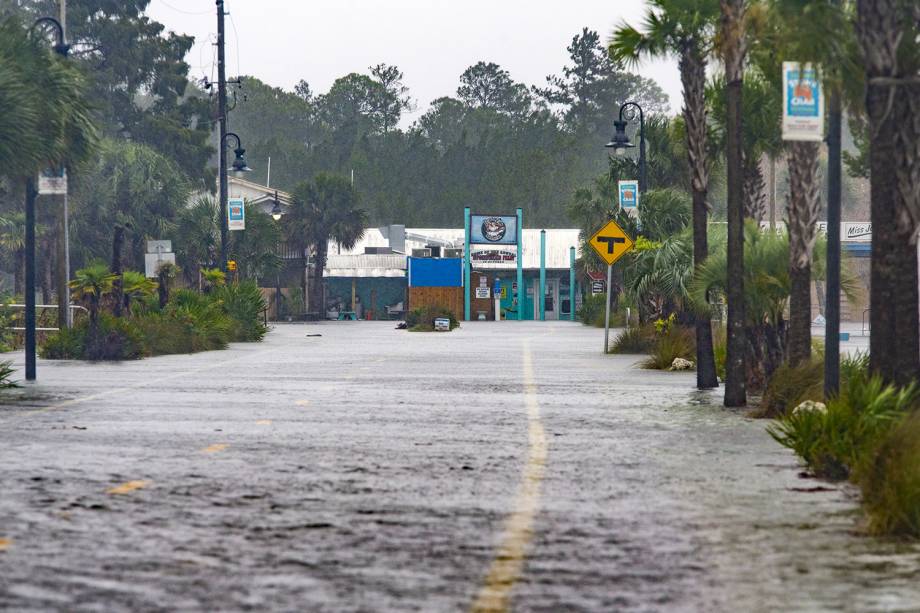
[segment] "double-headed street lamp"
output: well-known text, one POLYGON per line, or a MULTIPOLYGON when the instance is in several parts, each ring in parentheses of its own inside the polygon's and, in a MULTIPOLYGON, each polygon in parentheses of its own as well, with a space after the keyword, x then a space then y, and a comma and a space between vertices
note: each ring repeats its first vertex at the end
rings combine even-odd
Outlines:
POLYGON ((610 142, 604 146, 614 149, 614 153, 619 156, 625 155, 626 149, 636 146, 630 140, 626 133, 627 121, 625 114, 626 108, 633 108, 638 112, 639 118, 639 181, 639 193, 643 195, 647 187, 646 148, 644 114, 643 110, 637 102, 626 102, 619 108, 619 118, 613 122, 615 130, 610 142))
MULTIPOLYGON (((25 218, 25 286, 25 375, 27 381, 34 381, 36 377, 36 306, 35 267, 35 206, 38 193, 35 176, 28 176, 26 187, 25 218)), ((66 43, 63 26, 58 20, 52 17, 41 17, 34 22, 30 31, 45 25, 50 25, 55 29, 56 41, 52 48, 59 55, 66 58, 69 52, 70 46, 66 43)))
POLYGON ((228 139, 233 138, 236 143, 234 150, 235 158, 232 165, 233 172, 238 175, 252 170, 245 161, 245 151, 242 147, 240 137, 232 132, 227 132, 222 136, 221 141, 219 173, 220 189, 220 210, 221 258, 220 269, 226 272, 228 256, 228 216, 227 212, 229 193, 227 161, 228 139))

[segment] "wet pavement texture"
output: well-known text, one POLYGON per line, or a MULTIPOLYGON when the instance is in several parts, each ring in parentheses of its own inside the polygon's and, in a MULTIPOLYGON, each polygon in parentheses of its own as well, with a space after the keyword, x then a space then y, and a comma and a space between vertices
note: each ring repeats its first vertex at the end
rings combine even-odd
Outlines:
POLYGON ((570 323, 475 322, 449 333, 409 333, 384 322, 337 322, 279 326, 260 344, 235 345, 226 351, 113 364, 39 362, 39 384, 0 395, 0 610, 23 611, 465 611, 477 599, 509 526, 533 442, 528 409, 535 401, 547 447, 532 524, 524 527, 524 566, 510 589, 510 611, 920 611, 920 548, 861 536, 855 491, 801 477, 796 459, 765 434, 765 423, 719 407, 720 393, 696 393, 693 373, 661 373, 635 369, 636 356, 601 356, 602 331, 570 323), (534 387, 524 384, 525 356, 529 351, 534 387))

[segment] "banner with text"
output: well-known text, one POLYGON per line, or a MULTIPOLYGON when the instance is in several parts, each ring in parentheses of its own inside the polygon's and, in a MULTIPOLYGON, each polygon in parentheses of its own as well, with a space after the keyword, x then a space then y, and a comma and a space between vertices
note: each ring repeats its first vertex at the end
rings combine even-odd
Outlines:
POLYGON ((231 198, 228 202, 228 230, 235 231, 245 230, 245 211, 244 200, 240 198, 231 198))
POLYGON ((824 137, 824 105, 816 67, 811 64, 800 64, 796 62, 783 62, 783 106, 782 139, 792 141, 822 141, 824 137))

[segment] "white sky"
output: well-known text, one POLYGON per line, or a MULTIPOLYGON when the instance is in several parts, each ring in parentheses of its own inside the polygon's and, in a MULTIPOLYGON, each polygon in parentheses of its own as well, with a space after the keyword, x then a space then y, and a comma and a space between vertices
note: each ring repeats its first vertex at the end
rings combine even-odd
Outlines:
MULTIPOLYGON (((496 62, 509 71, 516 81, 543 86, 547 74, 559 74, 569 59, 565 48, 584 25, 599 32, 604 42, 623 19, 637 26, 645 8, 643 0, 416 0, 224 0, 227 11, 227 51, 228 77, 244 74, 253 75, 270 84, 289 90, 303 77, 317 94, 325 92, 335 79, 350 72, 366 72, 369 66, 382 62, 397 66, 405 73, 405 82, 418 107, 409 121, 420 115, 434 98, 455 93, 461 72, 479 60, 496 62)), ((152 0, 148 14, 171 30, 196 36, 196 45, 188 56, 192 79, 216 75, 216 12, 214 0, 152 0)), ((680 86, 676 60, 644 62, 636 71, 657 81, 670 97, 672 113, 680 109, 680 86)))

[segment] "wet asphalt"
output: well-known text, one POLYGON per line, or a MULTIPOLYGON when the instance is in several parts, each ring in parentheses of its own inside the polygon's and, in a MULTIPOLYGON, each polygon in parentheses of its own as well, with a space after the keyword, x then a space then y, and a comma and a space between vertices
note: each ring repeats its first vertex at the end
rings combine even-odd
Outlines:
POLYGON ((863 537, 853 490, 802 478, 795 458, 770 440, 762 422, 720 408, 718 394, 694 392, 692 374, 649 372, 633 367, 638 357, 601 355, 602 331, 570 323, 470 323, 448 334, 407 333, 389 323, 337 322, 325 324, 277 326, 261 344, 234 345, 226 351, 113 364, 39 362, 39 384, 0 395, 0 611, 466 611, 483 592, 499 547, 508 539, 522 481, 533 461, 534 423, 545 437, 545 458, 534 486, 532 522, 516 532, 523 550, 520 574, 503 586, 512 611, 920 611, 920 548, 863 537), (524 385, 525 352, 529 352, 534 386, 524 385))

